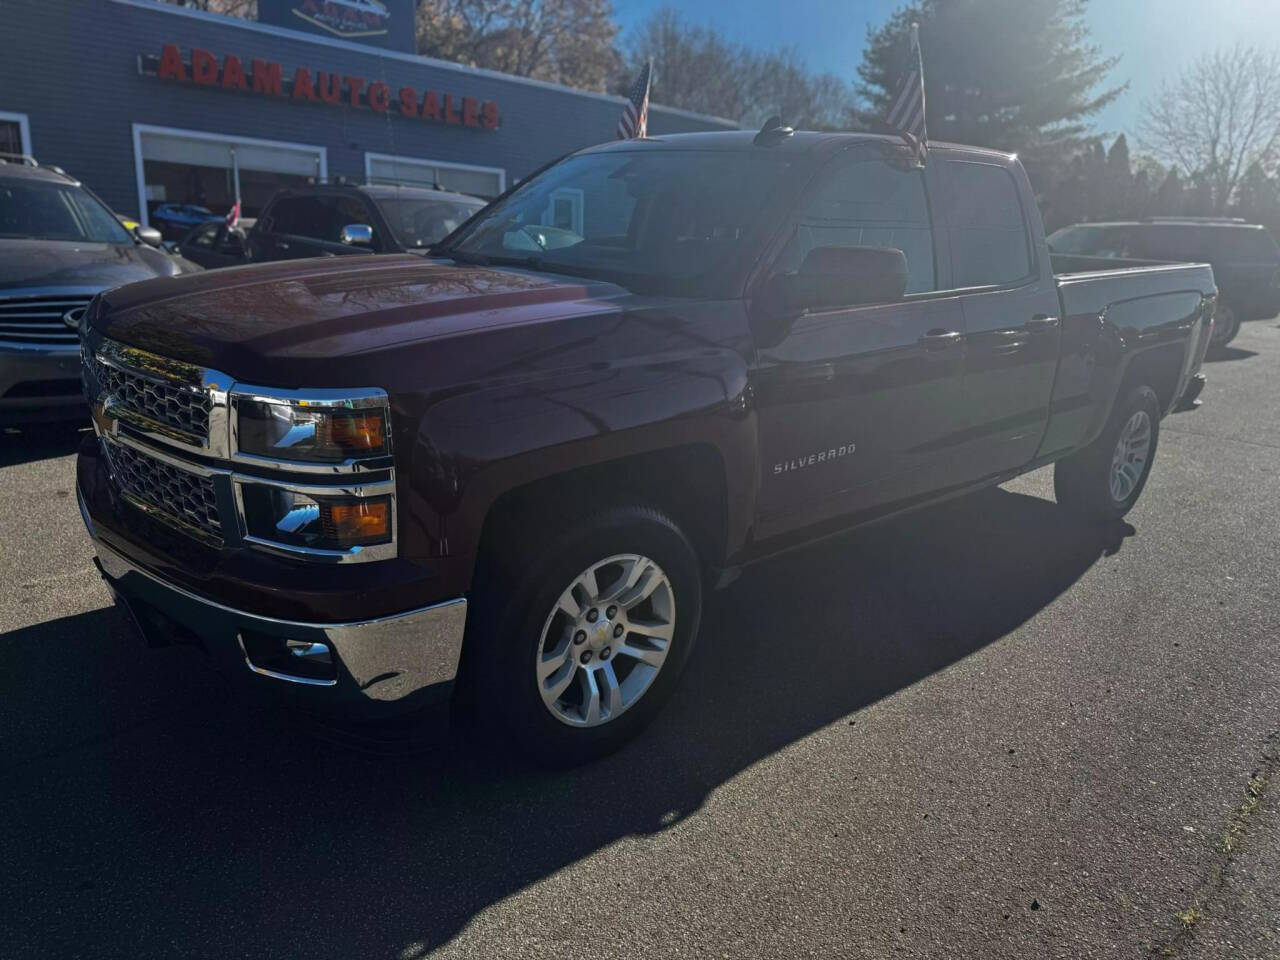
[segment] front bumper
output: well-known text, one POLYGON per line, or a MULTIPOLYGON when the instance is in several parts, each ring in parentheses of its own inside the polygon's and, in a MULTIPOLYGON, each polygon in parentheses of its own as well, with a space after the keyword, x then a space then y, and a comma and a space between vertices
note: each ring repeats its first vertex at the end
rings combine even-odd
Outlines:
POLYGON ((5 343, 0 349, 0 424, 14 424, 67 419, 87 419, 88 409, 81 386, 79 348, 73 345, 69 347, 42 345, 21 346, 5 343))
POLYGON ((341 623, 301 622, 257 615, 205 598, 165 580, 101 540, 78 487, 81 515, 96 547, 98 567, 109 587, 150 639, 175 638, 196 641, 225 671, 272 690, 294 704, 308 709, 369 720, 445 703, 450 697, 461 651, 468 605, 463 597, 375 619, 341 623), (256 653, 277 642, 285 657, 268 659, 256 653), (284 641, 301 658, 295 671, 284 641), (317 655, 332 668, 316 671, 317 655))

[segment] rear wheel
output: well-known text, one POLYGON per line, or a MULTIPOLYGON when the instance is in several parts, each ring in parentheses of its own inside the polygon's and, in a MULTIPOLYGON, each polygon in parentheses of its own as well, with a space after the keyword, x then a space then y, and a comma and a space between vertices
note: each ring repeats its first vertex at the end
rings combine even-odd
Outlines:
POLYGON ((1214 312, 1214 321, 1210 344, 1210 349, 1215 351, 1224 349, 1238 334, 1240 327, 1240 321, 1235 311, 1220 298, 1214 312))
POLYGON ((1090 446, 1057 463, 1054 472, 1055 495, 1060 505, 1100 519, 1118 519, 1128 513, 1140 496, 1149 476, 1156 451, 1159 433, 1160 407, 1157 395, 1150 387, 1140 386, 1133 389, 1118 402, 1101 434, 1090 446))
POLYGON ((467 697, 470 709, 484 725, 504 733, 537 761, 554 766, 569 766, 606 755, 637 735, 668 699, 692 650, 701 611, 701 570, 691 543, 673 519, 650 506, 630 505, 604 509, 561 527, 556 535, 523 530, 518 544, 489 559, 487 581, 479 585, 468 642, 467 697))

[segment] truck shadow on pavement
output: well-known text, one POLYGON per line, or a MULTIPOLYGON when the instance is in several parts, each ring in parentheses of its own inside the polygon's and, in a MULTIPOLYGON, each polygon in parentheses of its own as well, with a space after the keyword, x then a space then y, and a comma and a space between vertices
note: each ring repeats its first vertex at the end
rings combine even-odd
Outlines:
POLYGON ((1250 350, 1237 347, 1228 346, 1208 354, 1205 358, 1206 363, 1228 362, 1251 358, 1258 355, 1257 351, 1250 350))
POLYGON ((699 649, 670 706, 636 744, 593 766, 556 774, 527 769, 460 733, 436 753, 380 758, 338 748, 299 733, 283 712, 210 676, 187 650, 136 650, 115 610, 103 609, 13 632, 0 647, 0 677, 10 676, 14 695, 0 713, 9 747, 0 761, 0 813, 12 827, 0 850, 12 890, 5 902, 26 904, 20 954, 116 956, 199 955, 416 958, 453 939, 485 908, 593 853, 619 861, 601 875, 625 869, 626 847, 605 849, 629 836, 655 834, 697 811, 715 787, 798 739, 832 725, 832 736, 857 735, 845 717, 1004 637, 1058 597, 1101 557, 1120 550, 1130 525, 1085 526, 1046 500, 994 489, 762 564, 708 602, 699 649))

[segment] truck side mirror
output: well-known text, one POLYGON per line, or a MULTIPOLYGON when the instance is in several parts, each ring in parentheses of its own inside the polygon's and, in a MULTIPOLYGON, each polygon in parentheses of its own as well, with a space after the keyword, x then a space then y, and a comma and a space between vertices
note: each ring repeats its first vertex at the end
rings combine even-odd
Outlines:
POLYGON ((366 224, 349 224, 341 228, 339 241, 345 245, 360 246, 371 246, 373 241, 373 228, 366 224))
POLYGON ((785 276, 784 298, 788 307, 797 310, 846 306, 897 301, 904 296, 908 281, 908 266, 905 254, 898 248, 860 246, 856 247, 816 247, 807 254, 797 273, 785 276))

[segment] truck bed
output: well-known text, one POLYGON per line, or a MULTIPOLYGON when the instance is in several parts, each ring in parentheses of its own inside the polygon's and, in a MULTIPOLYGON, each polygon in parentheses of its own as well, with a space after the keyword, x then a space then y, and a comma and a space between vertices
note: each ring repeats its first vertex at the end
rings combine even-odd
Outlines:
POLYGON ((1149 372, 1147 379, 1156 379, 1164 409, 1170 410, 1199 369, 1208 346, 1216 287, 1209 264, 1152 262, 1066 256, 1051 257, 1058 288, 1062 321, 1061 354, 1050 407, 1053 412, 1040 451, 1047 459, 1088 442, 1101 431, 1127 371, 1142 363, 1149 372))

